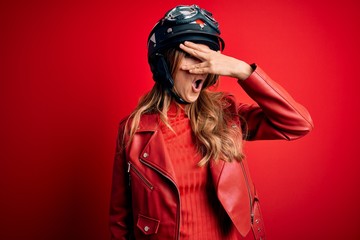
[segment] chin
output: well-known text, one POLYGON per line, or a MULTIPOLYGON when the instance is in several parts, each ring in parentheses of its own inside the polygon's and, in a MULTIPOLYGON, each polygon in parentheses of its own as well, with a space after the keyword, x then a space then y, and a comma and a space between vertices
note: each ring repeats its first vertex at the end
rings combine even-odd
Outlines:
POLYGON ((193 97, 188 97, 184 99, 186 101, 190 103, 194 103, 198 98, 200 96, 191 96, 193 97))

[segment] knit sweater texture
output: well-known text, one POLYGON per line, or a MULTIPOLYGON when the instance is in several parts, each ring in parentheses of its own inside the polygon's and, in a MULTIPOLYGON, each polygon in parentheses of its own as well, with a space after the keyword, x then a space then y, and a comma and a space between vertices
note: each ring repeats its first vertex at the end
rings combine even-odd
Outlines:
POLYGON ((183 109, 184 106, 172 103, 168 112, 168 121, 174 132, 163 123, 160 124, 160 128, 163 134, 167 149, 175 171, 175 180, 180 193, 181 220, 180 227, 180 238, 183 239, 213 240, 226 239, 241 239, 230 219, 218 200, 209 171, 208 166, 200 167, 197 165, 201 158, 201 154, 197 151, 195 143, 195 137, 192 131, 190 121, 183 109))

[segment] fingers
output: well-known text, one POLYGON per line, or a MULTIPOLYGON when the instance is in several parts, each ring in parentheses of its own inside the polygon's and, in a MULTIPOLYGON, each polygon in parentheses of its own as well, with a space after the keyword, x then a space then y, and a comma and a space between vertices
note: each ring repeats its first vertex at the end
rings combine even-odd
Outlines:
POLYGON ((219 57, 219 54, 221 57, 221 53, 211 50, 208 46, 187 41, 183 42, 185 43, 179 45, 179 46, 183 51, 200 60, 201 61, 200 63, 185 65, 181 65, 181 69, 189 72, 195 74, 205 74, 209 73, 213 74, 216 70, 214 67, 215 63, 219 57))
POLYGON ((210 73, 210 69, 207 63, 206 62, 202 62, 202 63, 191 65, 182 65, 181 68, 183 70, 191 72, 189 73, 198 74, 205 74, 210 73))
POLYGON ((179 45, 180 49, 181 49, 192 56, 201 60, 206 60, 207 56, 207 55, 211 50, 206 46, 204 46, 190 42, 186 41, 185 42, 179 45))
POLYGON ((202 62, 200 63, 189 65, 183 65, 182 64, 181 69, 184 70, 198 69, 201 68, 208 67, 208 63, 206 62, 202 62))
POLYGON ((210 70, 208 67, 203 67, 205 68, 200 68, 190 69, 189 72, 193 74, 206 74, 210 73, 209 69, 210 70))
POLYGON ((190 72, 188 73, 197 74, 207 74, 211 72, 209 72, 210 68, 208 67, 196 67, 194 68, 193 68, 186 70, 190 72))
POLYGON ((210 48, 204 45, 194 43, 189 41, 185 41, 183 45, 184 45, 189 48, 193 48, 192 49, 204 52, 209 52, 210 50, 210 48))

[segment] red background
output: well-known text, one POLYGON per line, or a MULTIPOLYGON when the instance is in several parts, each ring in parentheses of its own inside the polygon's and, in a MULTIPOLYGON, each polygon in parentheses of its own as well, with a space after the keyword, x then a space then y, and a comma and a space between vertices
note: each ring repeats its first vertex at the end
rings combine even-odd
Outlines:
MULTIPOLYGON (((118 121, 133 109, 139 97, 151 88, 153 83, 146 58, 146 41, 149 31, 166 10, 180 3, 191 4, 191 1, 14 1, 0 3, 0 148, 0 239, 108 239, 107 217, 113 156, 118 121)), ((359 180, 360 170, 358 141, 356 136, 360 134, 358 109, 360 84, 358 73, 360 50, 359 15, 360 5, 356 0, 330 1, 241 1, 237 0, 219 1, 199 0, 197 4, 212 11, 220 24, 226 44, 225 53, 249 62, 256 62, 275 80, 285 87, 296 99, 308 108, 315 123, 315 130, 304 138, 294 142, 276 141, 250 142, 245 145, 253 177, 261 196, 268 239, 360 239, 359 227, 360 201, 359 180)), ((223 78, 219 89, 234 92, 244 101, 249 101, 233 79, 223 78)))

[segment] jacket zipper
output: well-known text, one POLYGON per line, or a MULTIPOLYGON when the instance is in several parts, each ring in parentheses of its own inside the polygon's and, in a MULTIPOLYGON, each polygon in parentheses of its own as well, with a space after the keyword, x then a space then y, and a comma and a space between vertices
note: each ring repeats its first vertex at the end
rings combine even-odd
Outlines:
POLYGON ((248 193, 250 201, 250 216, 251 224, 253 224, 254 217, 253 208, 253 201, 251 192, 250 187, 250 186, 247 174, 244 166, 243 161, 240 162, 240 163, 243 171, 246 183, 248 193))
MULTIPOLYGON (((143 182, 150 190, 153 190, 154 187, 153 186, 150 182, 150 181, 147 180, 134 166, 131 162, 128 162, 128 167, 127 171, 129 174, 129 179, 130 179, 130 170, 132 169, 133 171, 143 182)), ((129 180, 129 184, 130 184, 130 180, 129 180)))
POLYGON ((178 198, 179 204, 177 208, 177 227, 176 232, 177 230, 177 235, 176 239, 180 239, 180 209, 181 205, 180 198, 180 194, 175 182, 172 179, 162 172, 155 167, 141 159, 138 160, 143 163, 145 165, 152 169, 167 179, 171 182, 172 182, 176 189, 178 198))

